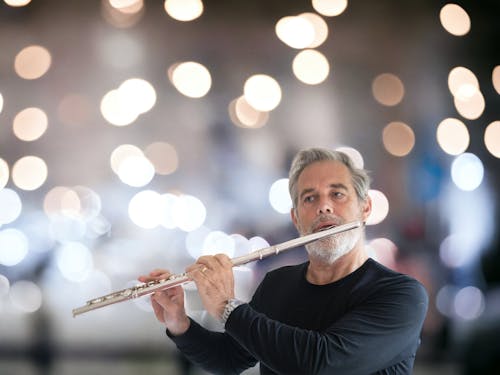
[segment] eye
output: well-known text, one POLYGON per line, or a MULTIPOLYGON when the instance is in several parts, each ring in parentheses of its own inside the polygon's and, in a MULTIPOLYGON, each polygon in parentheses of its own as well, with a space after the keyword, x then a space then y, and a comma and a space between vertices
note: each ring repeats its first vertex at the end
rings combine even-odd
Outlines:
POLYGON ((316 198, 312 195, 308 195, 310 196, 305 196, 303 201, 305 202, 303 203, 312 203, 315 199, 316 198))
POLYGON ((344 193, 340 192, 333 192, 333 196, 337 199, 340 199, 344 197, 345 195, 344 193))

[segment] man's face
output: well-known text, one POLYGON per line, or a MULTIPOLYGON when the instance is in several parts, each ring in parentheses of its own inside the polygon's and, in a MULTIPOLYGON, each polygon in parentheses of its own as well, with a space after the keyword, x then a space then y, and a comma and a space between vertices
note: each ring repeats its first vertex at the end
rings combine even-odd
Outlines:
MULTIPOLYGON (((371 211, 371 202, 369 198, 364 202, 360 202, 353 187, 350 173, 346 166, 340 162, 327 160, 313 163, 304 169, 297 182, 298 199, 297 206, 291 213, 293 222, 301 235, 316 232, 330 226, 343 224, 357 220, 365 221, 371 211)), ((313 242, 306 247, 310 254, 317 256, 331 263, 354 247, 359 238, 360 230, 352 230, 339 235, 328 237, 322 240, 313 242)))

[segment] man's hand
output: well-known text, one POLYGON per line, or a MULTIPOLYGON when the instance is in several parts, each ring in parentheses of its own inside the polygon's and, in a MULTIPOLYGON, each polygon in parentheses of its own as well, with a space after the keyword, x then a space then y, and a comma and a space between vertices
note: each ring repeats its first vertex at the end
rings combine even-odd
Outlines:
MULTIPOLYGON (((156 292, 151 296, 151 302, 156 318, 165 325, 171 334, 176 335, 180 335, 187 331, 190 325, 190 321, 186 314, 184 306, 184 292, 181 286, 179 286, 156 292)), ((140 276, 138 280, 145 283, 159 280, 166 279, 172 275, 169 271, 161 269, 156 269, 146 276, 140 276)))
POLYGON ((229 257, 224 254, 218 254, 214 256, 203 256, 199 258, 195 264, 186 269, 187 274, 196 284, 198 291, 203 304, 208 313, 218 320, 220 320, 226 304, 229 299, 234 298, 234 278, 232 269, 233 265, 229 257))

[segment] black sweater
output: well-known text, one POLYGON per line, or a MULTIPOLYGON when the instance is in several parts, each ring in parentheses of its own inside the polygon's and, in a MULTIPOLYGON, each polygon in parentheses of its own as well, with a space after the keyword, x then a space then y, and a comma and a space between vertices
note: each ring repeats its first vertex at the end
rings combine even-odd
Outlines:
POLYGON ((413 278, 390 270, 369 258, 360 268, 338 281, 325 285, 311 285, 305 278, 308 263, 283 267, 268 273, 257 289, 250 303, 241 305, 232 312, 225 326, 225 332, 210 332, 192 320, 189 330, 181 336, 170 336, 180 350, 194 363, 215 374, 236 374, 260 362, 261 374, 411 374, 415 356, 420 340, 419 336, 428 306, 428 298, 424 287, 413 278))

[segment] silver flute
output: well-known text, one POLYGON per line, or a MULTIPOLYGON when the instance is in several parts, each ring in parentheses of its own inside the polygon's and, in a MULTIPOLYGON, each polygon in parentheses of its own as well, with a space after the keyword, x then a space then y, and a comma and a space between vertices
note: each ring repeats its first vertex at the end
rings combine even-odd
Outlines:
MULTIPOLYGON (((89 311, 120 302, 133 299, 159 291, 167 289, 187 283, 192 281, 185 272, 181 274, 172 275, 166 279, 157 280, 139 284, 133 287, 125 289, 87 301, 85 305, 72 310, 73 317, 89 311)), ((233 266, 239 266, 253 261, 260 260, 271 255, 277 255, 283 251, 298 247, 310 243, 328 236, 334 235, 358 228, 365 224, 359 221, 355 221, 341 225, 328 228, 324 230, 306 235, 268 247, 260 249, 245 255, 237 257, 231 259, 233 266)))

